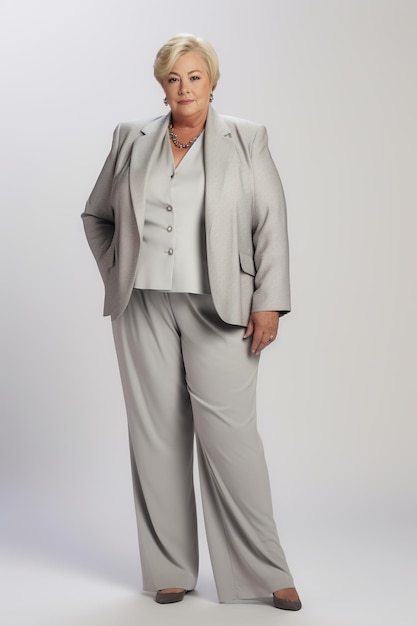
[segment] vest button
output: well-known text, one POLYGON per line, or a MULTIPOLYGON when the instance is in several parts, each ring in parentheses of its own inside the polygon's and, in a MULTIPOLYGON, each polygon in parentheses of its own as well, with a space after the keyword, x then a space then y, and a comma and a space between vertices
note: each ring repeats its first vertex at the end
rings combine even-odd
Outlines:
POLYGON ((170 212, 171 210, 172 212, 172 206, 168 205, 166 206, 166 210, 170 212))
POLYGON ((168 251, 169 256, 170 255, 173 255, 174 252, 172 248, 171 247, 168 251))
POLYGON ((172 227, 170 224, 167 228, 167 231, 170 232, 174 229, 172 227))

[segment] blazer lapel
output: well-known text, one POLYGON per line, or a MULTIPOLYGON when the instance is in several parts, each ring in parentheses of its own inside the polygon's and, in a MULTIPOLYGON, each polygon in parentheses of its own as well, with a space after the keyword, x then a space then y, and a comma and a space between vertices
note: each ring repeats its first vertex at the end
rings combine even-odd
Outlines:
POLYGON ((227 181, 227 173, 228 167, 233 160, 235 155, 235 148, 231 136, 231 131, 224 119, 216 113, 214 109, 210 105, 205 131, 204 148, 206 186, 205 196, 206 228, 209 234, 214 224, 221 224, 222 200, 225 185, 227 181))
POLYGON ((155 152, 159 147, 167 128, 170 115, 169 114, 152 121, 141 130, 141 133, 133 143, 130 163, 129 176, 129 181, 131 200, 137 222, 140 238, 142 238, 143 228, 145 213, 145 189, 146 178, 155 152))

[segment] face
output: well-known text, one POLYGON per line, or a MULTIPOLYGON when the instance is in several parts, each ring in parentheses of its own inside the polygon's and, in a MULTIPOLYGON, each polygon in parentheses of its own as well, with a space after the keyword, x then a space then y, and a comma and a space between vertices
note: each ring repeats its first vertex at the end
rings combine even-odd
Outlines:
POLYGON ((174 119, 178 121, 206 116, 209 104, 209 99, 211 91, 211 83, 209 77, 207 66, 201 56, 195 52, 189 52, 179 56, 171 71, 162 83, 163 88, 174 119))

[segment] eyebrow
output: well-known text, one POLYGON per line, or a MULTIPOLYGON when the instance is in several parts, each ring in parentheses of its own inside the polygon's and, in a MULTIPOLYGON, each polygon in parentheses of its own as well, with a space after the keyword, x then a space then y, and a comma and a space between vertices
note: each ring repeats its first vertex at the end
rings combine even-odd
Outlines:
MULTIPOLYGON (((191 74, 197 72, 202 73, 202 71, 197 69, 191 71, 189 71, 188 74, 191 74)), ((179 74, 175 72, 171 71, 168 75, 175 74, 173 75, 179 76, 179 74)))

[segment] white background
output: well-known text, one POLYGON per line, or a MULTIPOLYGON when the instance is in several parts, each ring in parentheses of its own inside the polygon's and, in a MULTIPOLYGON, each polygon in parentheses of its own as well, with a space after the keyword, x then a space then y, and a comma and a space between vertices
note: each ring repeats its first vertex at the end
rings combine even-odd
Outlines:
POLYGON ((417 3, 411 0, 226 0, 221 2, 106 0, 0 0, 1 125, 1 396, 0 471, 1 509, 0 620, 7 626, 62 626, 176 624, 294 624, 306 626, 409 626, 416 623, 415 594, 417 552, 416 479, 417 221, 416 217, 417 3), (109 150, 113 128, 120 121, 164 114, 163 93, 151 74, 155 52, 171 35, 189 31, 209 39, 218 52, 222 75, 213 101, 218 112, 259 121, 268 127, 271 149, 284 183, 289 211, 293 312, 282 321, 279 339, 262 357, 259 386, 259 422, 269 464, 278 529, 304 603, 302 612, 290 615, 262 604, 218 605, 202 533, 202 561, 199 588, 180 605, 163 608, 141 593, 124 409, 109 320, 101 317, 103 291, 98 273, 86 243, 79 216, 109 150))

